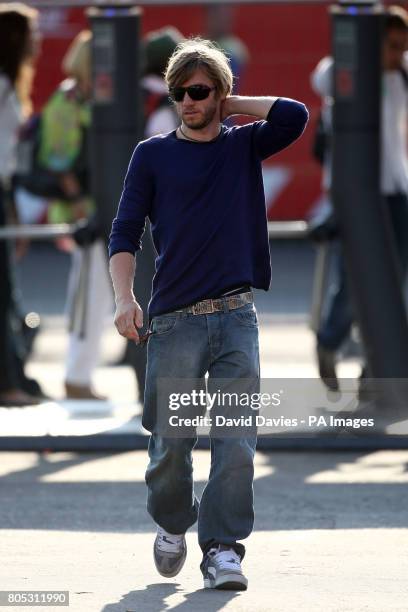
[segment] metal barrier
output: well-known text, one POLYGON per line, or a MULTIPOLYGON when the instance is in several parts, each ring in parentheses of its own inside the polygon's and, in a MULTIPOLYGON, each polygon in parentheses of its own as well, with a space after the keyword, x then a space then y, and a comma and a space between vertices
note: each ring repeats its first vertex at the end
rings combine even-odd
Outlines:
POLYGON ((19 238, 27 238, 33 240, 44 240, 56 238, 63 236, 68 236, 72 234, 75 226, 70 224, 25 225, 9 225, 4 227, 0 227, 0 240, 7 240, 19 238))
POLYGON ((308 225, 306 221, 302 220, 296 220, 294 221, 272 221, 268 222, 268 228, 269 238, 276 239, 288 239, 305 238, 307 235, 307 231, 308 225))
MULTIPOLYGON (((47 239, 51 239, 72 234, 75 226, 70 224, 25 225, 9 225, 4 227, 0 227, 0 240, 4 239, 27 238, 35 240, 47 239)), ((268 227, 269 237, 275 239, 286 239, 305 238, 307 234, 307 223, 302 220, 296 220, 294 221, 272 221, 268 222, 268 227)))
MULTIPOLYGON (((310 320, 309 324, 311 329, 316 332, 319 328, 328 273, 329 255, 329 244, 325 242, 318 245, 317 250, 312 289, 310 320)), ((19 238, 25 238, 33 240, 47 240, 72 235, 75 226, 70 224, 50 224, 48 225, 11 225, 4 227, 0 227, 0 240, 7 240, 19 238)), ((293 221, 272 221, 268 222, 268 228, 269 238, 274 240, 291 239, 303 239, 307 237, 307 222, 303 220, 295 220, 293 221)))

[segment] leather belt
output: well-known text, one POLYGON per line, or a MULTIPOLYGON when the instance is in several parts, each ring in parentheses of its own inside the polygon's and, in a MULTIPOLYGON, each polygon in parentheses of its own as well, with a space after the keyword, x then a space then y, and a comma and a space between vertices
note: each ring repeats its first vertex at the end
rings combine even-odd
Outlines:
POLYGON ((202 300, 193 305, 174 311, 178 313, 187 313, 195 315, 204 314, 210 314, 217 312, 224 311, 226 305, 229 310, 233 310, 253 302, 253 293, 251 291, 230 296, 226 296, 222 298, 202 300))

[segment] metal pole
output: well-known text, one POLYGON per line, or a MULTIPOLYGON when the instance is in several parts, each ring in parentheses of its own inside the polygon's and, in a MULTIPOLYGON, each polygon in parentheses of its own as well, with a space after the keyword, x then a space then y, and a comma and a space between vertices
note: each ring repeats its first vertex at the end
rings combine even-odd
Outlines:
POLYGON ((333 28, 334 83, 333 140, 333 200, 340 224, 347 270, 357 318, 363 339, 370 375, 378 379, 389 379, 395 393, 397 380, 408 380, 408 327, 395 248, 388 211, 380 194, 380 99, 382 71, 381 60, 382 33, 384 12, 380 6, 346 6, 332 7, 333 28))
POLYGON ((92 192, 95 199, 100 222, 106 237, 110 232, 112 221, 115 215, 130 158, 140 136, 141 120, 142 116, 139 91, 140 69, 140 57, 139 46, 141 9, 134 7, 89 8, 88 14, 93 32, 92 46, 93 94, 90 143, 92 192))

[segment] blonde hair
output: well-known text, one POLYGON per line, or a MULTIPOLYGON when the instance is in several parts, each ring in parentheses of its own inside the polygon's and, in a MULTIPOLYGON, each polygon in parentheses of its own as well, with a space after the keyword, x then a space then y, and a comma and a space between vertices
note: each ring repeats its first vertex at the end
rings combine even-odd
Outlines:
POLYGON ((74 38, 65 55, 62 62, 62 68, 66 75, 73 77, 78 80, 84 82, 89 83, 91 79, 91 45, 92 33, 88 30, 83 30, 74 38))
POLYGON ((179 86, 191 77, 196 70, 203 69, 215 85, 217 94, 223 96, 227 96, 231 94, 233 86, 233 77, 228 57, 215 44, 210 41, 199 38, 193 38, 184 41, 179 44, 170 58, 165 73, 165 79, 169 89, 179 86))

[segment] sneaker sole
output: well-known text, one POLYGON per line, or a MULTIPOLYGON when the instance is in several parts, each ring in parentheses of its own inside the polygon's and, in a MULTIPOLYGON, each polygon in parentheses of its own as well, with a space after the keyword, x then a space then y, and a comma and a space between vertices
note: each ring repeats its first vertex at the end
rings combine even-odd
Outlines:
POLYGON ((167 578, 171 578, 176 576, 181 570, 183 567, 186 560, 187 554, 187 547, 185 547, 184 553, 180 560, 180 561, 176 569, 169 573, 170 572, 163 572, 159 566, 157 562, 155 554, 153 555, 154 557, 154 561, 156 569, 160 575, 167 578))
POLYGON ((235 573, 230 575, 225 575, 215 580, 210 578, 204 578, 204 588, 207 589, 230 590, 242 591, 247 590, 248 582, 247 578, 244 576, 237 576, 235 573))

